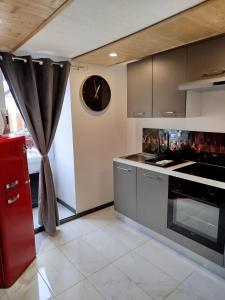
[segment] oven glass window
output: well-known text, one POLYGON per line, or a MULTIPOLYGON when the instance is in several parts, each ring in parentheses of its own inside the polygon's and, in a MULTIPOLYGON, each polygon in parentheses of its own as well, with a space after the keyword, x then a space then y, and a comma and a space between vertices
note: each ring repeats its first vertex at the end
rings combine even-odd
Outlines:
POLYGON ((167 226, 171 231, 172 230, 180 234, 220 253, 224 253, 225 237, 225 190, 211 186, 171 176, 169 178, 168 205, 167 226))
POLYGON ((219 208, 200 202, 194 200, 189 198, 181 197, 177 197, 173 202, 173 224, 183 228, 193 233, 195 233, 203 237, 211 240, 216 243, 218 236, 218 230, 219 212, 219 208))

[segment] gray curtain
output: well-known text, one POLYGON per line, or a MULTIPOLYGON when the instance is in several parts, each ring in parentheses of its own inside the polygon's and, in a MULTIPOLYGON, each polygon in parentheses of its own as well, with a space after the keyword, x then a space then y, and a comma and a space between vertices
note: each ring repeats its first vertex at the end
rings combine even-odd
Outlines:
POLYGON ((38 62, 33 62, 31 56, 24 56, 26 62, 18 60, 13 60, 13 55, 8 53, 0 53, 2 59, 0 62, 0 66, 9 86, 11 92, 36 145, 42 156, 41 167, 39 175, 39 222, 45 229, 48 233, 52 234, 56 231, 56 227, 59 223, 58 211, 52 174, 49 160, 48 153, 53 141, 58 123, 61 111, 70 69, 70 62, 60 62, 62 66, 56 65, 49 59, 40 59, 44 63, 40 65, 38 62))

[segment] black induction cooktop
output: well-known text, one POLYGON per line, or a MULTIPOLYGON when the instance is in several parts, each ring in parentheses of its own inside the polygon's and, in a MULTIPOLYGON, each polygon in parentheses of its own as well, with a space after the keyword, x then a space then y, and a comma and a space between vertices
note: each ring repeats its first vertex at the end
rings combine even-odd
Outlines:
POLYGON ((207 164, 201 163, 194 163, 194 164, 184 167, 176 169, 175 171, 192 175, 210 179, 219 181, 224 182, 225 182, 225 167, 221 166, 207 164))

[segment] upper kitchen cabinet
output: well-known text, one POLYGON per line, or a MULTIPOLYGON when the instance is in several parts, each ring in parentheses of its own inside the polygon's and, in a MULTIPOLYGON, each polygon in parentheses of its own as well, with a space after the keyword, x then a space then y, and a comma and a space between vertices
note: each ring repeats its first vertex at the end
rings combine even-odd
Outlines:
POLYGON ((152 117, 152 57, 138 61, 127 65, 127 117, 152 117))
POLYGON ((186 93, 177 89, 178 85, 186 81, 187 59, 187 48, 179 48, 174 50, 158 54, 153 56, 153 117, 186 117, 186 93))
POLYGON ((195 44, 188 46, 188 57, 187 76, 187 80, 190 81, 202 79, 212 76, 220 75, 225 73, 225 36, 208 40, 195 44))

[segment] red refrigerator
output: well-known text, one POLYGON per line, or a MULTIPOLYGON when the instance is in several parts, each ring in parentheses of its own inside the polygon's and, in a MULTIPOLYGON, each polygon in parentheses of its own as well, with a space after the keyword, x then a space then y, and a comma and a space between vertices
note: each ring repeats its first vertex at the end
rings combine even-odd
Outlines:
POLYGON ((12 136, 0 137, 0 288, 7 288, 11 286, 29 265, 35 257, 35 249, 34 232, 32 214, 32 207, 27 160, 25 142, 25 137, 23 136, 16 137, 12 136))

